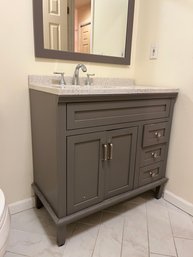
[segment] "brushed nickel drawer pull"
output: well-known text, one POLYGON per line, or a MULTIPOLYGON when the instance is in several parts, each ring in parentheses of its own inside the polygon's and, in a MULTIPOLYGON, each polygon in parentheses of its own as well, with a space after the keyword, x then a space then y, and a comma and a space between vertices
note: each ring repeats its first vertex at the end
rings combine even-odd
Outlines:
POLYGON ((152 156, 155 160, 156 159, 160 156, 155 152, 152 152, 152 156))
POLYGON ((155 177, 155 172, 151 171, 149 172, 151 173, 149 173, 151 177, 155 177))
POLYGON ((149 173, 152 178, 158 176, 158 173, 151 171, 149 173))
POLYGON ((113 144, 111 143, 107 144, 109 145, 109 153, 108 160, 112 160, 113 158, 113 144))
POLYGON ((155 136, 158 138, 162 137, 161 136, 161 133, 159 132, 155 132, 155 136))
POLYGON ((103 161, 107 161, 108 157, 108 149, 107 144, 103 144, 103 161))

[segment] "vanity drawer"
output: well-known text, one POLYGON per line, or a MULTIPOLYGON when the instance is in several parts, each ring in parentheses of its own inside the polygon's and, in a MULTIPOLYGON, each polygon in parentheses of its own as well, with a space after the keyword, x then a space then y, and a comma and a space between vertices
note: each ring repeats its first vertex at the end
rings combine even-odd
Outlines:
POLYGON ((76 103, 71 103, 67 104, 67 129, 73 129, 91 127, 104 125, 108 125, 127 122, 143 120, 168 117, 170 108, 170 99, 154 99, 152 100, 136 100, 109 102, 98 102, 76 103))
POLYGON ((164 122, 162 123, 150 124, 144 125, 143 143, 143 147, 145 147, 153 145, 160 144, 168 142, 169 138, 169 130, 170 132, 169 122, 164 122))
POLYGON ((139 186, 141 186, 150 183, 159 179, 163 177, 164 170, 163 169, 163 162, 158 162, 158 163, 148 166, 141 168, 140 169, 139 182, 139 186))
POLYGON ((156 146, 145 148, 145 149, 141 151, 140 166, 146 166, 152 164, 156 162, 160 162, 160 161, 164 160, 165 152, 166 145, 158 145, 156 146))

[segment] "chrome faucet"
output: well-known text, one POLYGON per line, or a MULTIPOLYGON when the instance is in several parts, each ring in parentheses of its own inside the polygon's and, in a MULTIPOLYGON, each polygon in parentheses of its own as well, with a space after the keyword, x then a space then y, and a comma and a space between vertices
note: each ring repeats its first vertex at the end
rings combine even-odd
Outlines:
POLYGON ((64 74, 66 73, 62 72, 54 72, 54 74, 61 75, 60 82, 58 83, 62 86, 60 87, 64 87, 66 83, 65 84, 64 74))
POLYGON ((78 64, 75 69, 72 82, 73 85, 79 85, 80 84, 79 77, 79 68, 80 70, 80 67, 83 72, 87 72, 87 69, 85 65, 83 64, 78 64))

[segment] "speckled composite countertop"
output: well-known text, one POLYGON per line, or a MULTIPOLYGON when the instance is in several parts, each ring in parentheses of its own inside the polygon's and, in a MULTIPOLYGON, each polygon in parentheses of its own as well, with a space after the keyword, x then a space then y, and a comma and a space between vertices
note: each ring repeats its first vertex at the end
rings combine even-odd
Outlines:
POLYGON ((76 86, 71 84, 72 78, 67 76, 65 79, 66 84, 63 88, 59 84, 60 77, 56 76, 45 76, 29 75, 29 88, 35 90, 49 93, 61 96, 70 95, 81 95, 114 94, 136 94, 171 93, 178 93, 179 89, 175 88, 165 87, 147 86, 143 85, 136 85, 134 81, 130 79, 114 78, 94 78, 91 85, 87 86, 83 85, 85 84, 84 78, 80 78, 80 86, 76 86))

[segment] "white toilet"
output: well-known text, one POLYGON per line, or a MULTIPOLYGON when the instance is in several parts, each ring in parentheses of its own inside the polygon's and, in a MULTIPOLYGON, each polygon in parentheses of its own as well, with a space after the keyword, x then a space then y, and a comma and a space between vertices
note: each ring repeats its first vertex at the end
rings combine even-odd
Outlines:
POLYGON ((5 198, 3 193, 1 189, 0 190, 0 257, 3 257, 5 253, 5 251, 7 244, 10 227, 10 216, 9 212, 8 207, 5 202, 5 198))

